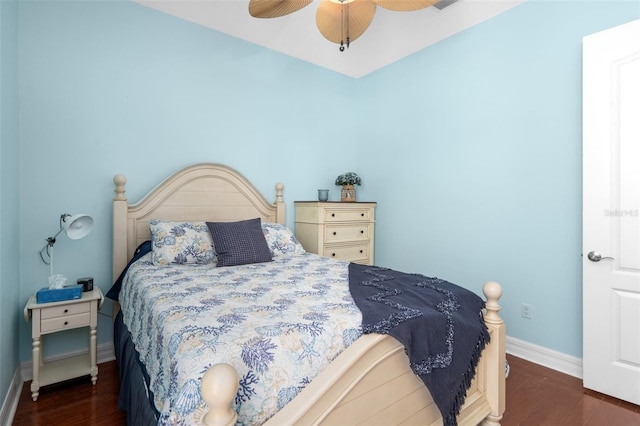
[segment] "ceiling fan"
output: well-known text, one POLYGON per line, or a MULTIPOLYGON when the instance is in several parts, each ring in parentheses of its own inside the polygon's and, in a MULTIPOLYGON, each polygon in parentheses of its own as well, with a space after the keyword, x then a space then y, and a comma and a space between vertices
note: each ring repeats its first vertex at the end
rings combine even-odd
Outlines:
MULTIPOLYGON (((374 17, 377 6, 394 11, 412 11, 421 9, 437 4, 441 0, 321 0, 316 13, 316 25, 323 36, 330 41, 340 45, 341 52, 366 31, 374 17)), ((284 16, 297 11, 310 4, 314 0, 250 0, 249 7, 250 15, 257 18, 274 18, 284 16)))

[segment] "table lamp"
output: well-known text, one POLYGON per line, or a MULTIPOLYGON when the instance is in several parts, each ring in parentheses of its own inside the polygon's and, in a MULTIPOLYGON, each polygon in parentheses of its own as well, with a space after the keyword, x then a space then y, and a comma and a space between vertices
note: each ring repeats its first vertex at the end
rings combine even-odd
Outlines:
POLYGON ((50 276, 53 276, 53 247, 56 241, 56 238, 63 230, 68 238, 75 240, 80 239, 89 234, 93 226, 93 219, 90 215, 82 214, 72 215, 65 213, 60 216, 59 229, 54 236, 46 238, 47 243, 39 252, 42 260, 45 264, 50 265, 50 276), (45 259, 45 255, 49 260, 45 259))

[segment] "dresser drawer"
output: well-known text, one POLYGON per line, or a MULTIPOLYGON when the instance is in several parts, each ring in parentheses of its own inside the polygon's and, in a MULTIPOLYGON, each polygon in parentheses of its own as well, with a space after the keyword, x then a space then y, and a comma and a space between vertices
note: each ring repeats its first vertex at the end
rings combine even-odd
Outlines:
POLYGON ((364 244, 343 246, 333 246, 329 245, 324 247, 324 256, 348 261, 365 260, 369 258, 369 242, 364 244))
POLYGON ((342 207, 338 208, 333 208, 329 207, 323 209, 323 218, 325 222, 365 221, 369 221, 373 220, 374 210, 372 207, 361 207, 355 206, 352 208, 346 208, 342 207))
POLYGON ((83 313, 90 312, 90 303, 76 303, 67 305, 55 306, 41 309, 41 316, 42 320, 47 319, 61 317, 83 313))
POLYGON ((41 332, 46 333, 85 326, 89 326, 91 316, 89 311, 85 313, 82 313, 73 315, 69 315, 41 320, 41 332))
POLYGON ((369 240, 370 232, 370 224, 366 223, 353 225, 327 225, 325 228, 325 234, 324 238, 327 243, 346 241, 364 241, 369 240))

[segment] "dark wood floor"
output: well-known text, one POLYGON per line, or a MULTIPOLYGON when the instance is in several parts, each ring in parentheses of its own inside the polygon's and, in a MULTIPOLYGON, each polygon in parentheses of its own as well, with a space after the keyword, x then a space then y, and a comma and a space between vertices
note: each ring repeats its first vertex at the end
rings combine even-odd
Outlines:
POLYGON ((550 425, 629 426, 640 426, 640 406, 622 401, 582 388, 582 380, 508 355, 507 357, 510 365, 510 374, 507 380, 506 405, 507 409, 503 418, 502 425, 510 426, 521 425, 550 425))
MULTIPOLYGON (((507 383, 507 409, 502 422, 503 426, 528 425, 541 425, 640 426, 640 407, 584 389, 580 380, 508 355, 511 370, 507 383)), ((25 382, 13 424, 34 426, 45 425, 51 426, 100 425, 116 426, 126 424, 125 415, 117 409, 119 383, 116 362, 108 362, 99 365, 99 378, 96 385, 92 386, 88 377, 42 388, 37 402, 33 402, 30 396, 30 382, 25 382)))

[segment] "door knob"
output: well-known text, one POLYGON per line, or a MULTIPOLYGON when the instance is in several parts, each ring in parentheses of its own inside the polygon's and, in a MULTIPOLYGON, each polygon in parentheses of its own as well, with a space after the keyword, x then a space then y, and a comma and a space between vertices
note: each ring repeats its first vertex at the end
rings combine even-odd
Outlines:
POLYGON ((613 260, 615 258, 611 257, 603 257, 600 253, 595 251, 592 251, 588 253, 588 256, 587 256, 590 261, 597 262, 604 259, 609 259, 613 260))

